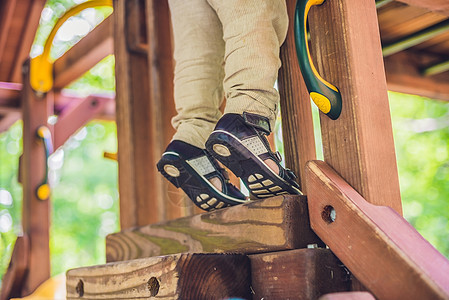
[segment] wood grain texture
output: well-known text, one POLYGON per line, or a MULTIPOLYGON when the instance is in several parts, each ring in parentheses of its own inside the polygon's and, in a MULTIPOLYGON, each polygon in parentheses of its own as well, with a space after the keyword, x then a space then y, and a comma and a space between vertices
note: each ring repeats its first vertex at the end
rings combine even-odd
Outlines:
POLYGON ((375 298, 371 293, 367 292, 341 292, 339 293, 335 293, 327 294, 322 296, 317 300, 375 300, 375 298))
POLYGON ((47 123, 48 117, 53 114, 53 94, 50 92, 40 97, 35 94, 29 83, 29 60, 27 60, 23 67, 24 72, 22 94, 23 140, 23 149, 21 169, 20 173, 23 190, 23 201, 22 224, 24 233, 26 233, 29 239, 29 245, 30 251, 27 274, 23 283, 22 295, 27 295, 32 292, 43 282, 50 277, 50 259, 49 238, 50 216, 50 200, 39 200, 36 195, 36 189, 42 182, 44 178, 47 163, 43 144, 38 138, 36 134, 38 128, 43 125, 48 127, 52 132, 52 126, 47 123))
POLYGON ((449 299, 449 261, 442 255, 415 230, 409 223, 390 207, 376 206, 368 202, 328 165, 324 162, 316 161, 307 164, 307 183, 309 187, 309 209, 312 228, 357 278, 365 286, 379 299, 449 299))
POLYGON ((402 212, 396 161, 386 84, 375 4, 372 0, 359 0, 356 5, 353 0, 341 0, 339 1, 327 1, 322 5, 311 9, 309 22, 311 35, 312 55, 322 76, 340 89, 343 100, 341 117, 334 121, 321 114, 321 125, 323 144, 324 159, 368 201, 374 204, 390 206, 400 213, 402 212))
POLYGON ((130 50, 128 46, 136 32, 132 32, 133 27, 128 25, 140 16, 139 10, 143 10, 142 1, 116 1, 114 3, 114 24, 116 68, 116 114, 118 141, 119 180, 120 202, 120 218, 121 228, 125 228, 157 222, 163 218, 165 196, 162 191, 162 179, 157 172, 154 151, 160 151, 157 146, 152 144, 154 136, 152 134, 154 127, 151 120, 152 112, 150 102, 150 95, 148 63, 147 54, 130 50))
POLYGON ((119 180, 121 223, 121 229, 149 224, 187 215, 192 204, 186 201, 184 195, 171 187, 157 171, 156 165, 173 133, 170 121, 174 109, 173 96, 173 69, 169 14, 167 1, 114 1, 116 73, 116 112, 118 139, 119 180))
MULTIPOLYGON (((153 139, 152 143, 154 159, 157 162, 174 135, 175 131, 171 123, 171 119, 176 115, 176 111, 174 101, 174 77, 173 38, 168 1, 145 0, 146 8, 147 24, 145 37, 148 44, 148 66, 150 77, 150 89, 151 95, 150 99, 152 110, 151 120, 153 125, 152 133, 153 139)), ((157 221, 176 219, 193 213, 195 206, 185 194, 167 181, 158 172, 159 180, 163 180, 162 187, 162 191, 164 194, 164 217, 157 221)))
POLYGON ((61 89, 80 77, 108 55, 113 54, 114 49, 113 34, 113 17, 109 16, 86 36, 65 53, 65 54, 55 61, 54 66, 54 87, 56 90, 61 89))
POLYGON ((157 224, 150 225, 127 230, 107 236, 106 241, 107 262, 118 261, 184 252, 224 252, 255 253, 308 247, 307 244, 323 244, 310 229, 308 217, 306 198, 302 196, 279 196, 276 197, 206 213, 157 224))
POLYGON ((264 299, 268 300, 285 299, 316 299, 322 295, 333 292, 349 291, 350 287, 350 279, 349 275, 339 260, 327 249, 320 249, 305 249, 250 255, 252 279, 253 299, 264 299))
POLYGON ((286 3, 290 22, 289 25, 286 39, 280 50, 280 57, 282 62, 282 66, 279 72, 278 85, 280 96, 280 103, 282 118, 282 127, 286 165, 297 175, 303 193, 306 193, 306 189, 304 177, 304 168, 307 161, 316 159, 315 143, 310 98, 302 76, 296 54, 294 34, 294 16, 296 0, 287 0, 286 3))
POLYGON ((69 270, 67 274, 67 299, 190 299, 200 300, 205 299, 221 299, 237 297, 246 299, 250 299, 250 268, 248 256, 233 254, 177 254, 168 256, 148 258, 69 270))

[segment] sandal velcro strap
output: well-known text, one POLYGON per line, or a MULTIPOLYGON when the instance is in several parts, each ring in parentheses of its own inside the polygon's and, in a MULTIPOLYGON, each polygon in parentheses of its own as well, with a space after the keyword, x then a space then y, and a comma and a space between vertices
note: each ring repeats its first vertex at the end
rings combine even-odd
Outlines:
POLYGON ((268 135, 271 133, 271 129, 269 119, 266 117, 246 112, 243 112, 243 117, 245 121, 245 123, 254 127, 259 130, 268 135))

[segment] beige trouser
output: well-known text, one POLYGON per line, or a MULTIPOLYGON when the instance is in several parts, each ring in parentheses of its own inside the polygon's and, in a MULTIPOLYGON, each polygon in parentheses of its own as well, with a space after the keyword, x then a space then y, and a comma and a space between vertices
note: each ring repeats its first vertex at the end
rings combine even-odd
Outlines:
POLYGON ((250 112, 268 117, 273 125, 278 108, 279 95, 274 86, 280 66, 279 49, 286 36, 288 21, 285 0, 169 0, 173 27, 175 48, 174 52, 175 68, 174 84, 175 103, 178 114, 171 121, 177 131, 173 138, 203 148, 207 139, 221 115, 219 108, 226 96, 225 113, 237 113, 250 112))

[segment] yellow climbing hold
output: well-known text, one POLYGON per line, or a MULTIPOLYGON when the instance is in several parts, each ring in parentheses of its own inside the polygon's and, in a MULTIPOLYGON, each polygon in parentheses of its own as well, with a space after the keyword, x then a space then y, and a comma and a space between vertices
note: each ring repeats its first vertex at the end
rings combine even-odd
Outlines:
POLYGON ((315 92, 311 92, 310 95, 313 101, 322 112, 326 114, 331 110, 331 104, 328 98, 320 94, 315 92))

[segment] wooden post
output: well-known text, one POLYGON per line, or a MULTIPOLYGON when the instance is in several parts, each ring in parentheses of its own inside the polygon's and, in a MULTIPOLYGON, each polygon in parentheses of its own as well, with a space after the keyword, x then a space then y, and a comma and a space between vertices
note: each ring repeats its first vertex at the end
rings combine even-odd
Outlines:
POLYGON ((23 126, 23 149, 21 169, 22 176, 21 180, 23 188, 23 217, 22 221, 24 234, 25 232, 29 239, 29 251, 28 272, 23 284, 22 295, 26 295, 32 292, 43 282, 50 277, 49 229, 50 221, 50 200, 38 200, 36 193, 37 187, 41 184, 45 175, 47 161, 46 160, 43 143, 37 138, 37 129, 43 125, 50 127, 47 121, 49 116, 53 114, 53 96, 52 92, 39 96, 33 91, 30 85, 29 70, 30 70, 28 59, 23 66, 22 108, 23 126))
POLYGON ((402 214, 399 186, 385 76, 381 48, 375 2, 370 0, 328 0, 322 5, 311 9, 309 21, 312 44, 312 57, 316 60, 318 69, 323 77, 334 84, 341 90, 343 101, 343 111, 338 120, 333 121, 322 115, 321 122, 324 157, 326 162, 330 165, 370 203, 389 206, 402 214))
POLYGON ((166 209, 169 199, 167 191, 167 184, 161 175, 157 172, 156 165, 164 149, 171 127, 166 125, 166 119, 170 111, 166 106, 173 102, 171 92, 172 88, 170 76, 172 69, 168 66, 167 53, 171 53, 171 41, 168 36, 160 42, 162 38, 161 31, 155 31, 169 26, 168 13, 162 10, 160 14, 154 12, 154 8, 164 7, 161 1, 149 1, 145 10, 145 0, 134 0, 126 1, 114 0, 114 24, 116 68, 116 112, 118 139, 119 182, 120 197, 121 227, 126 228, 162 221, 169 217, 177 216, 183 213, 175 213, 167 214, 166 209), (157 60, 163 55, 162 63, 157 60), (152 42, 147 42, 149 35, 152 42), (162 68, 165 73, 161 76, 162 68))
POLYGON ((286 40, 281 48, 280 54, 282 65, 279 73, 278 84, 281 99, 280 104, 281 108, 283 132, 285 158, 286 162, 286 166, 293 170, 298 177, 298 183, 300 183, 301 189, 305 194, 306 190, 304 176, 305 162, 316 159, 315 144, 310 98, 304 83, 296 56, 295 42, 293 29, 296 0, 286 0, 287 8, 290 21, 286 40))
MULTIPOLYGON (((154 149, 155 161, 159 160, 164 150, 171 140, 175 132, 171 122, 172 117, 175 116, 176 112, 174 101, 174 88, 173 84, 174 76, 174 69, 172 35, 170 16, 168 1, 152 0, 146 0, 147 24, 148 56, 148 65, 150 77, 150 98, 152 109, 152 121, 154 141, 153 145, 154 149)), ((166 180, 162 178, 165 206, 165 216, 168 220, 177 218, 192 214, 195 207, 183 192, 175 187, 166 180)), ((159 178, 163 176, 158 174, 159 178)))

